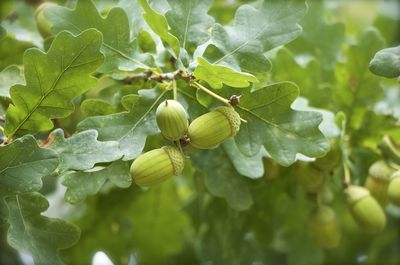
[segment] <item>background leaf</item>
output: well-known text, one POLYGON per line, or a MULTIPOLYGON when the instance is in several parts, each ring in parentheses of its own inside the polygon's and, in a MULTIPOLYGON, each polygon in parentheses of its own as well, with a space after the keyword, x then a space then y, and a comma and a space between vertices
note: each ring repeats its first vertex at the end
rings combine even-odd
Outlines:
POLYGON ((45 16, 48 17, 52 24, 52 31, 56 33, 66 30, 74 34, 79 34, 87 29, 94 28, 101 32, 103 36, 101 51, 104 55, 105 59, 98 71, 106 73, 118 70, 122 70, 131 71, 140 68, 148 69, 151 63, 150 58, 145 54, 140 53, 138 49, 136 40, 131 38, 128 18, 124 10, 118 7, 112 8, 108 13, 107 18, 102 18, 91 0, 78 1, 74 10, 72 10, 62 7, 53 7, 45 11, 45 16))
POLYGON ((280 1, 269 1, 265 1, 265 4, 258 10, 252 6, 248 5, 241 5, 236 12, 232 26, 223 26, 219 24, 215 24, 212 29, 212 37, 211 41, 203 55, 208 61, 214 64, 223 64, 230 67, 235 67, 245 72, 254 73, 261 73, 269 71, 270 67, 270 62, 263 54, 267 51, 284 44, 296 38, 301 32, 301 27, 296 23, 304 16, 307 7, 300 1, 292 1, 288 0, 280 1))
POLYGON ((140 98, 138 103, 133 108, 130 112, 125 112, 103 116, 90 117, 81 122, 78 126, 78 131, 83 131, 89 129, 96 129, 99 133, 99 140, 104 141, 117 141, 119 144, 119 155, 124 156, 122 160, 130 160, 135 158, 142 152, 147 136, 159 132, 155 120, 155 110, 159 103, 161 103, 164 97, 166 90, 160 94, 160 92, 155 89, 149 90, 141 90, 139 94, 140 98))
POLYGON ((176 56, 179 56, 180 48, 180 44, 178 39, 174 35, 169 32, 169 26, 166 18, 155 10, 151 8, 147 0, 138 0, 138 1, 143 9, 144 10, 143 17, 147 23, 153 31, 155 33, 166 43, 171 47, 174 52, 176 56))
POLYGON ((42 187, 42 178, 49 175, 57 168, 59 161, 58 155, 54 151, 38 147, 35 139, 31 136, 24 136, 5 146, 0 146, 0 197, 34 191, 39 191, 42 187))
POLYGON ((16 134, 33 133, 51 129, 53 125, 50 118, 64 117, 68 115, 73 111, 74 107, 71 100, 82 93, 86 91, 95 84, 95 79, 89 76, 101 64, 103 57, 99 50, 101 43, 101 34, 95 30, 88 30, 77 36, 74 36, 66 32, 61 33, 57 36, 49 50, 46 54, 37 49, 31 49, 25 53, 24 58, 25 73, 26 85, 16 85, 11 88, 10 93, 13 103, 7 110, 5 132, 8 136, 12 136, 16 134))
POLYGON ((193 53, 196 48, 210 39, 209 28, 213 25, 214 21, 213 17, 209 16, 207 12, 210 8, 211 4, 211 0, 168 0, 171 10, 167 11, 165 16, 171 29, 171 33, 178 38, 179 41, 182 48, 186 49, 189 53, 193 53))
POLYGON ((222 88, 223 84, 233 87, 237 87, 237 88, 250 86, 250 82, 258 82, 257 78, 250 74, 236 71, 225 66, 211 64, 201 57, 197 57, 198 65, 194 72, 195 77, 202 80, 207 82, 212 88, 217 89, 222 88))
POLYGON ((97 163, 111 162, 121 158, 118 151, 120 147, 116 141, 101 142, 97 140, 98 132, 94 130, 83 131, 68 138, 64 138, 64 133, 62 129, 57 129, 49 135, 52 142, 48 147, 58 153, 60 157, 60 164, 57 171, 61 173, 67 170, 84 170, 91 169, 97 163))
POLYGON ((60 219, 50 218, 40 215, 44 211, 49 207, 48 201, 43 196, 38 193, 26 193, 12 196, 6 199, 6 202, 9 213, 9 220, 10 227, 8 233, 8 241, 11 246, 21 251, 26 251, 32 255, 35 262, 35 264, 52 265, 64 264, 59 257, 57 253, 59 249, 64 249, 70 247, 78 241, 80 233, 77 227, 60 219))
POLYGON ((389 78, 394 78, 400 76, 400 46, 388 48, 381 50, 375 54, 374 58, 371 61, 369 67, 372 72, 377 75, 383 76, 389 78))
POLYGON ((243 93, 240 104, 237 109, 241 116, 249 122, 247 123, 242 123, 240 130, 235 138, 237 145, 242 152, 249 155, 258 153, 262 144, 272 158, 282 165, 287 166, 295 162, 296 154, 300 153, 310 157, 319 157, 324 155, 329 149, 329 144, 318 128, 322 120, 321 114, 315 112, 297 111, 290 108, 291 103, 298 97, 298 90, 297 86, 289 82, 283 82, 271 85, 255 91, 251 93, 247 91, 243 93))
POLYGON ((14 65, 10 65, 2 71, 0 73, 0 96, 6 97, 10 97, 9 92, 10 87, 17 84, 25 84, 25 81, 20 68, 18 66, 14 65))
POLYGON ((81 171, 67 172, 63 177, 63 185, 67 186, 67 190, 65 193, 65 200, 70 203, 74 204, 84 200, 87 196, 96 194, 101 188, 107 180, 118 187, 122 188, 126 188, 130 186, 132 182, 132 179, 130 175, 130 163, 125 162, 121 161, 116 161, 107 167, 103 168, 95 168, 91 170, 87 171, 81 171))

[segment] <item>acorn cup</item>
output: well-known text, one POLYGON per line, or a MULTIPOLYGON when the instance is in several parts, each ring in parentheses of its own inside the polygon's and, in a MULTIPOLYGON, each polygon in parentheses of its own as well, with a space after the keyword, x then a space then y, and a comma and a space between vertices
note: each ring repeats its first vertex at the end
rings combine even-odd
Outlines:
POLYGON ((337 222, 335 213, 330 207, 326 206, 318 206, 311 211, 309 218, 310 230, 312 237, 318 246, 325 249, 332 249, 337 247, 340 242, 341 238, 341 231, 337 222))
POLYGON ((350 211, 353 217, 363 231, 372 234, 378 233, 384 229, 386 222, 386 217, 382 208, 379 204, 366 188, 359 186, 350 186, 346 188, 345 193, 347 198, 347 202, 350 208, 350 211))
POLYGON ((182 173, 184 167, 185 159, 184 155, 180 152, 178 148, 170 146, 165 146, 158 149, 152 150, 141 155, 134 160, 130 168, 130 172, 131 176, 136 184, 143 187, 149 187, 157 184, 162 182, 171 177, 178 175, 182 173))
POLYGON ((370 193, 379 203, 383 208, 388 202, 388 194, 387 194, 390 178, 394 171, 384 160, 379 160, 373 163, 369 169, 369 175, 366 181, 365 186, 370 192, 370 193))
POLYGON ((235 136, 239 130, 240 126, 240 117, 238 113, 231 107, 218 107, 212 111, 201 116, 197 118, 189 125, 188 132, 188 137, 189 135, 191 145, 199 149, 211 149, 216 147, 223 142, 229 138, 235 136))
POLYGON ((400 170, 398 170, 391 176, 391 180, 389 185, 388 188, 388 197, 390 201, 390 202, 399 207, 400 207, 400 170))
POLYGON ((158 107, 156 111, 156 121, 159 128, 162 134, 168 139, 172 141, 176 141, 180 139, 187 132, 188 126, 188 116, 185 110, 181 104, 177 101, 173 100, 166 100, 161 103, 158 107))
POLYGON ((35 17, 37 25, 39 32, 43 38, 46 38, 52 35, 51 30, 51 25, 47 18, 44 15, 44 11, 49 8, 53 6, 56 6, 56 4, 49 2, 45 2, 38 6, 38 7, 35 12, 35 17))

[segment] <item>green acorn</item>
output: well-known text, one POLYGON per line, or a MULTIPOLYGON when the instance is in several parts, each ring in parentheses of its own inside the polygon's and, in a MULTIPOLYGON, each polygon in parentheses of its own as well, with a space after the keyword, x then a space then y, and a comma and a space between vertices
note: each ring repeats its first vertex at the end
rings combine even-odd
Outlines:
POLYGON ((149 151, 141 155, 134 160, 130 168, 130 173, 133 179, 137 185, 144 187, 149 187, 159 183, 175 175, 175 176, 181 174, 184 167, 185 157, 176 147, 166 146, 161 148, 149 151))
POLYGON ((190 125, 188 129, 188 135, 190 139, 190 143, 195 147, 201 149, 210 149, 214 148, 223 142, 227 139, 236 135, 240 127, 240 117, 238 113, 231 107, 218 107, 212 111, 201 116, 195 119, 190 125))
POLYGON ((386 222, 386 218, 384 212, 382 208, 379 204, 366 188, 359 186, 350 186, 346 188, 345 193, 347 197, 347 202, 350 208, 350 211, 353 217, 358 224, 365 232, 373 234, 382 231, 385 226, 386 222))
POLYGON ((366 181, 365 186, 370 192, 373 197, 384 207, 388 202, 388 196, 387 192, 390 180, 390 178, 394 171, 385 161, 379 160, 372 164, 369 170, 369 175, 366 181))
POLYGON ((303 187, 306 192, 311 193, 317 193, 321 188, 324 181, 324 177, 323 173, 319 170, 315 168, 308 163, 304 163, 300 162, 296 174, 298 183, 303 187))
POLYGON ((400 170, 398 170, 391 176, 391 180, 388 189, 388 197, 391 202, 395 205, 399 207, 400 207, 400 170))
POLYGON ((335 213, 330 207, 326 206, 319 206, 314 209, 310 214, 309 218, 310 224, 310 229, 312 237, 317 244, 322 248, 328 249, 332 249, 338 246, 341 238, 341 231, 339 227, 337 222, 335 213))
POLYGON ((51 25, 47 18, 44 15, 44 11, 49 8, 53 6, 56 6, 56 4, 48 2, 45 2, 38 6, 38 7, 35 12, 35 17, 38 29, 43 38, 45 38, 49 37, 52 33, 51 32, 51 25))
POLYGON ((166 100, 161 103, 158 107, 156 111, 156 118, 157 124, 162 134, 168 139, 172 141, 176 141, 180 139, 187 131, 188 127, 188 117, 186 112, 182 105, 178 101, 172 100, 166 100))

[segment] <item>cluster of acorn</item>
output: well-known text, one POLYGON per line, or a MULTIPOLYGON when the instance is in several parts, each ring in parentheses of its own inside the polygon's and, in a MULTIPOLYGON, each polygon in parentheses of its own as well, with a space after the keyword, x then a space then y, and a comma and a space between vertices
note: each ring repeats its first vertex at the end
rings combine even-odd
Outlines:
MULTIPOLYGON (((178 144, 182 140, 196 148, 201 149, 210 149, 214 148, 238 132, 240 125, 240 116, 232 107, 224 106, 218 107, 211 111, 198 117, 189 124, 188 116, 184 108, 178 101, 168 99, 161 103, 156 110, 156 121, 159 128, 164 137, 178 144)), ((185 156, 180 148, 173 146, 164 146, 164 147, 146 152, 135 159, 132 164, 130 170, 131 175, 136 184, 143 187, 148 187, 159 183, 173 176, 181 174, 183 170, 185 161, 185 156)))
MULTIPOLYGON (((355 185, 348 185, 345 189, 346 200, 352 216, 355 221, 363 231, 370 234, 374 234, 383 230, 386 224, 386 217, 383 209, 386 207, 389 202, 396 206, 400 207, 400 171, 396 165, 384 160, 379 160, 371 165, 364 187, 355 185)), ((310 213, 309 217, 311 234, 316 243, 323 248, 330 249, 334 248, 339 244, 341 237, 341 231, 334 211, 331 207, 318 203, 310 213)), ((302 173, 299 178, 299 182, 308 193, 324 193, 323 189, 324 177, 322 173, 318 168, 307 167, 307 178, 302 173)), ((329 201, 322 198, 322 203, 329 201)), ((302 168, 300 165, 300 174, 302 168)))

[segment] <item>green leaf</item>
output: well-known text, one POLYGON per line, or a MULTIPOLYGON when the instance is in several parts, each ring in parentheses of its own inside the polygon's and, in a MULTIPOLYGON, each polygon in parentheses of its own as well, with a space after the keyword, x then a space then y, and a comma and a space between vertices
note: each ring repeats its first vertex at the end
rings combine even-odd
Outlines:
POLYGON ((245 178, 237 173, 223 148, 219 148, 217 149, 203 151, 194 155, 193 160, 196 166, 205 173, 205 185, 207 189, 212 195, 223 198, 226 200, 230 207, 238 211, 246 210, 252 205, 253 201, 250 189, 250 184, 245 178))
POLYGON ((179 39, 169 32, 169 26, 166 18, 155 10, 151 8, 147 0, 138 0, 139 4, 140 4, 144 11, 143 16, 145 20, 150 27, 153 31, 155 33, 166 43, 171 47, 177 57, 178 55, 179 57, 180 47, 179 39))
POLYGON ((389 78, 395 78, 400 76, 400 46, 388 48, 381 50, 375 54, 374 58, 371 61, 369 67, 372 72, 377 75, 382 76, 389 78))
MULTIPOLYGON (((289 0, 277 1, 271 0, 265 2, 263 6, 259 9, 249 5, 243 5, 238 8, 232 26, 223 26, 219 24, 215 24, 212 29, 212 38, 203 55, 210 63, 217 64, 222 64, 239 69, 245 72, 254 73, 263 73, 269 71, 271 66, 269 61, 263 54, 267 51, 278 46, 285 44, 296 38, 301 32, 301 27, 296 23, 304 16, 306 9, 305 4, 298 1, 289 0)), ((198 55, 203 54, 199 50, 198 55)))
POLYGON ((108 115, 117 112, 117 108, 111 104, 101 99, 88 99, 84 101, 83 101, 80 107, 80 109, 82 112, 84 116, 97 116, 108 115))
POLYGON ((22 64, 23 53, 24 53, 26 49, 33 47, 33 44, 29 42, 19 41, 12 37, 8 35, 0 42, 0 70, 2 70, 10 65, 15 64, 19 65, 22 64))
POLYGON ((243 92, 240 105, 238 105, 237 110, 242 117, 248 121, 247 123, 242 123, 240 130, 235 138, 237 145, 242 152, 248 155, 253 155, 258 153, 262 145, 263 145, 272 158, 282 165, 288 166, 295 162, 297 152, 310 157, 319 157, 324 155, 329 149, 329 144, 327 140, 318 128, 322 120, 322 115, 316 112, 302 111, 295 111, 289 107, 299 94, 298 88, 295 84, 288 82, 282 82, 267 86, 261 89, 251 92, 247 90, 243 92))
POLYGON ((233 139, 229 139, 222 144, 223 148, 230 159, 235 168, 240 175, 254 179, 262 177, 264 174, 264 166, 262 158, 266 152, 261 149, 256 155, 252 156, 247 156, 240 152, 233 139))
POLYGON ((121 188, 126 188, 130 186, 132 182, 132 179, 130 175, 130 163, 121 161, 116 161, 118 162, 113 162, 110 166, 103 168, 95 168, 91 170, 87 171, 83 171, 69 172, 65 174, 62 184, 67 187, 67 191, 65 193, 65 200, 68 202, 73 204, 78 203, 86 199, 87 196, 96 194, 108 179, 112 184, 113 184, 121 188))
POLYGON ((17 250, 31 254, 34 260, 35 264, 46 265, 53 265, 64 264, 58 255, 58 250, 67 248, 73 245, 78 241, 80 233, 77 227, 63 220, 46 217, 40 214, 50 207, 45 197, 38 193, 25 193, 6 198, 6 202, 9 213, 8 221, 10 225, 8 233, 8 243, 17 250))
POLYGON ((186 49, 189 53, 193 53, 196 48, 210 39, 210 34, 209 29, 214 24, 214 19, 206 13, 211 7, 211 0, 167 0, 171 8, 165 15, 168 21, 168 23, 171 29, 171 33, 178 38, 182 48, 186 49))
POLYGON ((70 170, 87 170, 92 168, 97 163, 101 163, 112 162, 122 157, 119 154, 119 147, 116 141, 100 142, 97 140, 98 132, 94 130, 83 131, 68 138, 64 138, 64 133, 62 129, 57 129, 51 133, 49 137, 53 139, 48 148, 53 150, 59 154, 60 158, 60 164, 57 171, 61 173, 70 170))
POLYGON ((288 48, 297 54, 310 55, 316 57, 320 63, 322 68, 325 70, 331 71, 337 62, 340 58, 339 54, 341 50, 341 45, 343 44, 345 37, 345 26, 342 22, 332 23, 326 23, 327 20, 324 15, 325 11, 324 2, 321 0, 315 0, 313 1, 307 1, 308 9, 307 13, 300 23, 303 29, 303 31, 299 38, 288 44, 288 48))
POLYGON ((4 27, 0 25, 0 43, 6 36, 7 32, 4 27))
POLYGON ((19 84, 25 84, 25 81, 21 70, 18 66, 14 65, 10 65, 2 71, 0 73, 0 96, 6 97, 10 97, 9 92, 9 88, 14 85, 19 84))
POLYGON ((146 139, 148 135, 156 134, 159 131, 156 124, 155 117, 155 109, 162 100, 167 90, 165 90, 161 93, 155 89, 149 89, 147 90, 140 90, 139 93, 140 98, 131 111, 102 116, 90 117, 78 124, 78 131, 82 131, 90 129, 96 129, 99 133, 99 140, 104 141, 117 141, 119 144, 119 150, 118 155, 123 156, 123 160, 129 160, 133 159, 141 153, 145 144, 146 139))
POLYGON ((11 136, 18 134, 34 133, 51 129, 53 125, 50 119, 64 117, 68 116, 74 109, 71 100, 94 86, 96 80, 89 75, 94 72, 104 59, 99 50, 101 43, 101 34, 96 30, 90 29, 77 36, 72 35, 67 32, 63 32, 58 35, 53 42, 48 52, 44 53, 37 49, 31 49, 25 52, 24 57, 24 62, 26 85, 16 85, 11 88, 10 93, 13 103, 7 110, 5 131, 6 135, 11 136))
POLYGON ((250 74, 236 71, 228 67, 219 65, 210 64, 208 61, 201 57, 197 57, 198 65, 194 72, 195 78, 206 81, 211 87, 215 89, 219 89, 223 87, 223 83, 229 86, 238 88, 242 87, 246 87, 250 85, 250 82, 258 82, 257 78, 250 74))
POLYGON ((149 56, 141 53, 138 49, 138 45, 136 40, 131 38, 128 18, 123 8, 115 7, 110 10, 106 18, 102 18, 91 0, 79 0, 74 10, 62 7, 53 7, 45 11, 45 15, 51 22, 53 26, 52 31, 56 33, 66 30, 74 34, 79 34, 84 31, 91 28, 95 28, 103 34, 103 40, 101 50, 105 57, 104 64, 97 70, 104 73, 112 72, 119 69, 120 70, 132 71, 138 68, 148 69, 151 62, 149 56))
POLYGON ((59 161, 58 155, 54 151, 42 148, 40 148, 32 136, 24 136, 5 146, 0 146, 0 198, 7 195, 11 195, 25 192, 38 191, 42 188, 42 182, 41 178, 49 175, 57 168, 59 161))

